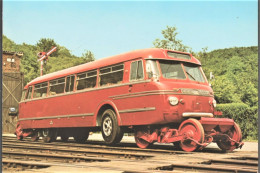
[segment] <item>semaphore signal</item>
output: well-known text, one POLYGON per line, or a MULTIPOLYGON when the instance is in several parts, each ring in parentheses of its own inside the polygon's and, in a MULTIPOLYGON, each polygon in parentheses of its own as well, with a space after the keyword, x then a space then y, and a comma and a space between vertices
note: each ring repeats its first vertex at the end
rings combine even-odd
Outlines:
POLYGON ((41 62, 40 72, 40 76, 44 75, 43 74, 43 61, 48 59, 48 56, 55 51, 56 51, 57 47, 51 47, 53 48, 46 53, 47 52, 41 52, 36 55, 41 59, 39 59, 37 60, 41 62))

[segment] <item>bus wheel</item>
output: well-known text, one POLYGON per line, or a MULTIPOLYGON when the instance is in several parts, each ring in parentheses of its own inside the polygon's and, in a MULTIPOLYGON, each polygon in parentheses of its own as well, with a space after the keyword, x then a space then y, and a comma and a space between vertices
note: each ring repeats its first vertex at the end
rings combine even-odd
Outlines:
POLYGON ((87 131, 82 132, 80 133, 81 132, 74 134, 74 136, 73 137, 76 142, 79 143, 85 143, 89 136, 89 132, 87 131))
POLYGON ((57 136, 57 130, 55 129, 43 129, 42 132, 43 141, 46 143, 52 142, 56 140, 57 136))
POLYGON ((115 143, 120 143, 124 135, 123 131, 121 129, 120 132, 117 136, 116 141, 115 139, 115 143))
MULTIPOLYGON (((239 142, 241 142, 242 139, 242 135, 240 127, 239 128, 238 124, 234 123, 234 125, 231 129, 226 132, 227 135, 233 140, 239 142)), ((217 144, 220 149, 224 152, 230 152, 237 148, 235 144, 232 144, 232 142, 228 140, 223 140, 221 141, 217 141, 217 144)))
POLYGON ((38 141, 39 137, 39 135, 38 131, 33 131, 31 137, 31 141, 35 142, 38 141))
POLYGON ((194 119, 191 118, 191 119, 186 120, 182 122, 179 128, 179 134, 184 136, 185 137, 193 139, 191 140, 189 139, 184 139, 180 141, 180 145, 181 149, 185 151, 190 152, 194 151, 200 147, 200 146, 193 141, 191 141, 193 140, 197 141, 199 143, 203 143, 204 141, 204 130, 201 124, 198 120, 194 119))
POLYGON ((118 127, 116 115, 114 111, 110 109, 109 109, 105 111, 102 116, 102 120, 101 129, 103 138, 105 142, 105 143, 110 144, 114 144, 120 141, 121 141, 122 137, 123 137, 123 133, 119 126, 118 127))

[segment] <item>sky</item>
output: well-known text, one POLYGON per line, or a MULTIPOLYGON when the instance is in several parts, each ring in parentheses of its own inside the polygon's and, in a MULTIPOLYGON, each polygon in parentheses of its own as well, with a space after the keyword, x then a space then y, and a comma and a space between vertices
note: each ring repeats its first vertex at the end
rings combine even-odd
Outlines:
POLYGON ((97 59, 122 53, 138 49, 149 48, 153 47, 153 41, 157 38, 163 39, 161 32, 167 26, 172 26, 176 27, 178 33, 177 38, 183 41, 184 44, 192 48, 193 51, 197 52, 202 50, 202 48, 208 47, 208 51, 216 49, 235 47, 258 46, 258 1, 178 1, 73 1, 22 1, 3 0, 3 34, 18 44, 25 43, 35 45, 42 38, 51 38, 58 44, 67 48, 76 56, 80 56, 87 50, 92 51, 97 59))

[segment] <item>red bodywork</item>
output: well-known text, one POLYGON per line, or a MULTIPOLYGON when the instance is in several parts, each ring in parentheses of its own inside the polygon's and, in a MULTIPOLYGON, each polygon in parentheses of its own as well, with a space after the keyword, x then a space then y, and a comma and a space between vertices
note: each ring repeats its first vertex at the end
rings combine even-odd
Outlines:
MULTIPOLYGON (((118 125, 123 126, 152 125, 156 124, 159 125, 171 123, 179 124, 184 120, 193 116, 184 117, 184 113, 194 113, 199 116, 200 121, 205 131, 209 131, 218 125, 224 132, 234 124, 233 120, 228 119, 202 118, 205 113, 214 115, 213 99, 214 100, 213 92, 206 79, 204 73, 205 82, 199 82, 190 80, 186 74, 186 79, 164 79, 160 73, 158 80, 149 79, 146 70, 146 59, 163 60, 171 60, 181 62, 186 62, 200 66, 200 62, 189 53, 175 52, 190 55, 191 60, 168 57, 167 50, 161 49, 143 49, 102 59, 42 76, 35 79, 26 85, 25 89, 36 84, 71 75, 75 75, 82 72, 94 70, 98 69, 98 74, 100 68, 120 63, 124 63, 124 70, 123 81, 119 84, 108 86, 99 86, 97 77, 97 84, 94 88, 77 91, 75 87, 73 92, 60 94, 53 96, 48 96, 48 92, 46 98, 33 98, 21 101, 19 105, 19 123, 23 129, 53 128, 68 127, 93 127, 100 126, 101 116, 99 112, 104 106, 112 107, 117 115, 118 125), (145 79, 132 82, 129 78, 131 62, 139 59, 143 60, 145 79), (170 105, 168 100, 169 96, 177 97, 180 102, 175 106, 170 105)), ((166 142, 174 142, 169 138, 166 142)), ((150 138, 156 138, 155 136, 150 138)))
MULTIPOLYGON (((182 112, 208 112, 213 113, 213 106, 208 103, 213 101, 213 94, 209 96, 187 95, 174 91, 174 89, 188 88, 205 90, 212 93, 213 91, 207 82, 203 83, 193 82, 188 79, 184 80, 172 80, 159 78, 159 82, 149 80, 146 75, 144 80, 136 82, 129 82, 129 75, 131 60, 139 58, 144 61, 148 58, 180 60, 166 56, 166 50, 160 49, 145 49, 99 60, 46 75, 37 78, 24 87, 25 89, 36 84, 57 78, 92 70, 107 66, 124 62, 124 78, 122 84, 105 87, 101 87, 97 86, 94 88, 81 91, 74 91, 73 94, 66 93, 51 97, 27 100, 21 100, 19 108, 19 117, 21 125, 24 129, 29 128, 70 127, 93 127, 98 125, 97 118, 99 109, 104 105, 108 104, 113 107, 117 114, 119 120, 118 124, 122 126, 133 125, 162 124, 173 122, 182 122, 182 112), (174 107, 169 105, 167 98, 169 96, 175 96, 183 100, 183 104, 180 104, 174 107), (53 116, 80 115, 82 114, 88 114, 91 116, 85 116, 58 118, 50 118, 53 116), (135 111, 135 109, 143 109, 143 111, 135 111), (133 112, 127 112, 127 110, 133 110, 133 112), (48 117, 46 120, 44 117, 48 117)), ((198 60, 193 57, 188 62, 200 64, 198 60)), ((144 62, 144 70, 146 69, 144 62)))

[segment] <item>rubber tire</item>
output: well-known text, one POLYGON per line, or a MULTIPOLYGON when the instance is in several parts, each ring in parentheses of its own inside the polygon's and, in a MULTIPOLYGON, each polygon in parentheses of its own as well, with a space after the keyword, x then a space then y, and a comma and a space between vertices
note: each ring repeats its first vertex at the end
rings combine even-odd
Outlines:
POLYGON ((102 114, 101 129, 102 135, 104 140, 106 144, 114 144, 120 142, 123 136, 123 133, 121 129, 118 125, 118 123, 116 115, 114 111, 110 109, 108 109, 102 114), (112 122, 112 129, 111 134, 107 136, 104 131, 103 126, 104 121, 108 116, 112 122))
POLYGON ((57 130, 55 129, 43 129, 42 132, 43 142, 48 143, 55 141, 57 137, 57 130), (44 130, 47 130, 45 133, 44 130))
POLYGON ((123 129, 120 129, 121 131, 118 135, 115 141, 115 143, 120 143, 124 135, 123 131, 121 130, 123 129))

